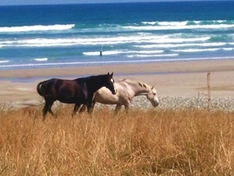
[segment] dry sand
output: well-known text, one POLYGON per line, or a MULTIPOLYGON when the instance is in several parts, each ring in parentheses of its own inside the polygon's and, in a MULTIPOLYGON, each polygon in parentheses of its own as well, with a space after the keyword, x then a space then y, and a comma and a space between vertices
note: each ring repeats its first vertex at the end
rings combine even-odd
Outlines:
POLYGON ((40 81, 54 77, 61 78, 71 79, 79 77, 94 75, 99 74, 104 74, 108 72, 114 72, 114 76, 115 80, 125 78, 129 78, 141 81, 155 86, 158 92, 158 96, 165 96, 193 97, 198 95, 203 96, 207 96, 207 73, 210 72, 211 97, 234 97, 234 60, 213 60, 205 61, 168 62, 163 62, 135 64, 115 65, 92 66, 84 67, 73 67, 42 69, 8 70, 0 71, 0 102, 23 102, 24 105, 31 104, 35 104, 41 101, 42 99, 36 92, 36 85, 40 81))

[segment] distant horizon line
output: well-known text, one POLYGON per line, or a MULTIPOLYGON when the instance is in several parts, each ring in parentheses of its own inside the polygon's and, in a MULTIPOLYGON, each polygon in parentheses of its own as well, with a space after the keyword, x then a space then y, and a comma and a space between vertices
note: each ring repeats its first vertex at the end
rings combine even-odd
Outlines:
POLYGON ((85 4, 83 5, 92 4, 124 4, 141 3, 156 3, 173 2, 212 2, 223 1, 232 2, 230 1, 234 2, 234 0, 188 0, 190 1, 186 0, 160 0, 156 1, 146 1, 142 2, 144 1, 138 2, 96 2, 80 3, 46 3, 30 4, 0 4, 0 6, 31 6, 48 5, 81 5, 85 4))

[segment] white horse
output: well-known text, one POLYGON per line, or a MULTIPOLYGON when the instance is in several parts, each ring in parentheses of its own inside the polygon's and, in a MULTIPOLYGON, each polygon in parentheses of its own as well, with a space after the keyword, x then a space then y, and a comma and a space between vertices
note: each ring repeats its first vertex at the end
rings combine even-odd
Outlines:
MULTIPOLYGON (((157 96, 157 92, 154 86, 149 86, 148 84, 128 79, 121 79, 123 80, 119 80, 114 83, 114 86, 116 90, 116 94, 112 94, 110 90, 104 87, 100 88, 95 94, 93 100, 93 104, 91 110, 92 112, 96 102, 98 102, 104 104, 116 104, 115 112, 116 114, 120 111, 122 104, 123 106, 124 104, 126 113, 128 113, 129 107, 133 97, 138 96, 145 95, 150 102, 155 107, 159 105, 159 100, 157 96)), ((81 113, 85 110, 85 106, 83 105, 80 110, 81 113)))

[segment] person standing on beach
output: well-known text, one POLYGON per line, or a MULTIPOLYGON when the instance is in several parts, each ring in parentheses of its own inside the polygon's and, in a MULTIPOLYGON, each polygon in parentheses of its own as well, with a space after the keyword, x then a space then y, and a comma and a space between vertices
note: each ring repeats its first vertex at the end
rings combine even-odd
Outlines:
POLYGON ((100 56, 101 58, 102 54, 103 44, 100 50, 100 56))

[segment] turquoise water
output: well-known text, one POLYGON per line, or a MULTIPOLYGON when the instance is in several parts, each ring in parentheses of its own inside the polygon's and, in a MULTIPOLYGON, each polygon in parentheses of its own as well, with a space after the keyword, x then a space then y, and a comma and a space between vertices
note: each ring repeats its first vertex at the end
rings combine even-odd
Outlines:
POLYGON ((0 70, 7 69, 16 69, 52 67, 83 66, 109 64, 134 63, 189 60, 216 59, 234 58, 234 1, 210 1, 206 2, 175 2, 141 3, 96 4, 58 5, 22 6, 0 6, 0 70), (100 51, 102 51, 102 57, 100 57, 100 51))

